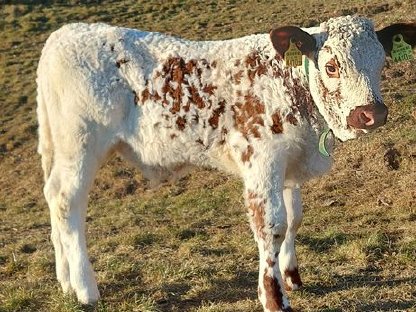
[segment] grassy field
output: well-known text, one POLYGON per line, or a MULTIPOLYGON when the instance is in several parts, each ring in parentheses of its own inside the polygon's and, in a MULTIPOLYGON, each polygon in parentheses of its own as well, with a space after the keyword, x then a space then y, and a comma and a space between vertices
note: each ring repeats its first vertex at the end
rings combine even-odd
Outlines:
MULTIPOLYGON (((333 16, 352 14, 364 15, 373 19, 377 28, 399 21, 416 21, 416 5, 414 1, 345 0, 311 1, 192 1, 182 0, 166 1, 42 1, 4 1, 0 2, 0 296, 0 312, 23 311, 193 311, 203 312, 262 311, 257 299, 257 248, 250 232, 241 195, 241 182, 213 170, 200 170, 174 184, 151 190, 139 173, 114 156, 101 170, 90 197, 87 232, 90 256, 97 274, 102 300, 96 308, 80 307, 73 297, 63 295, 55 278, 53 249, 49 238, 50 228, 48 208, 42 194, 43 183, 39 157, 36 153, 37 136, 35 74, 42 46, 49 34, 65 23, 78 21, 101 22, 153 31, 161 31, 191 39, 226 39, 256 32, 268 32, 273 25, 294 24, 304 26, 312 26, 333 16)), ((335 154, 336 162, 330 175, 310 182, 303 189, 305 216, 297 241, 300 269, 305 286, 300 292, 289 293, 295 311, 416 311, 416 61, 394 64, 388 59, 383 75, 382 92, 390 111, 388 124, 371 135, 338 146, 335 154)))

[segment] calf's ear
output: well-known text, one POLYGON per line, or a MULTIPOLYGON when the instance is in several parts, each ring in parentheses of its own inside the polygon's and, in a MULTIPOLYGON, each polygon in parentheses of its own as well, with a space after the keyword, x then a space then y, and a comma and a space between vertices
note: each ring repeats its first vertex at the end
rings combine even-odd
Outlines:
POLYGON ((387 56, 391 56, 391 52, 393 44, 393 36, 400 34, 403 36, 403 40, 414 48, 416 45, 416 23, 396 23, 398 24, 393 24, 382 29, 377 31, 376 32, 378 39, 383 46, 387 56))
POLYGON ((301 29, 297 27, 293 26, 285 26, 270 30, 270 36, 273 46, 277 52, 282 58, 289 47, 290 41, 294 42, 302 54, 312 59, 313 57, 313 53, 316 49, 316 41, 314 37, 301 29))

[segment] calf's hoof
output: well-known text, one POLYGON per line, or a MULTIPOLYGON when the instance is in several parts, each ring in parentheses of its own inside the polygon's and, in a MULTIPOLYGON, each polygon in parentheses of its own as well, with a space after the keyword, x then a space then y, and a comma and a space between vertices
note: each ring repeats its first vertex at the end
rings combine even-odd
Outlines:
POLYGON ((301 288, 303 284, 300 277, 298 270, 298 268, 295 268, 291 270, 285 270, 284 275, 284 282, 286 291, 293 291, 297 290, 301 288))

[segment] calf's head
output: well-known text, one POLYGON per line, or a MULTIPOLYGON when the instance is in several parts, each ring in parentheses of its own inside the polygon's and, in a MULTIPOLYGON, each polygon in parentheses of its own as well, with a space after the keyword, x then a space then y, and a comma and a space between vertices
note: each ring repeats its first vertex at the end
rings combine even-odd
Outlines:
POLYGON ((310 91, 319 111, 336 137, 343 141, 357 137, 360 133, 367 132, 384 124, 387 118, 387 108, 383 102, 380 91, 380 79, 386 53, 390 55, 393 37, 401 33, 405 41, 415 47, 416 42, 416 24, 395 24, 376 32, 370 20, 355 16, 347 16, 331 19, 320 26, 318 33, 312 35, 296 27, 284 27, 271 30, 271 40, 278 54, 283 56, 288 47, 290 41, 295 42, 299 49, 311 62, 309 78, 310 91))

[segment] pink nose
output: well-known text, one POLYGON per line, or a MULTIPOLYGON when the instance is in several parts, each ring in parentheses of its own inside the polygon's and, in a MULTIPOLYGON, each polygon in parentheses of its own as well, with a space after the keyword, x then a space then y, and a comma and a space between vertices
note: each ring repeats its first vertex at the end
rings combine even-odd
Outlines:
POLYGON ((347 124, 352 127, 358 129, 374 129, 385 124, 387 119, 388 111, 387 107, 382 103, 377 103, 375 104, 371 104, 363 106, 359 106, 352 110, 347 118, 347 124))

